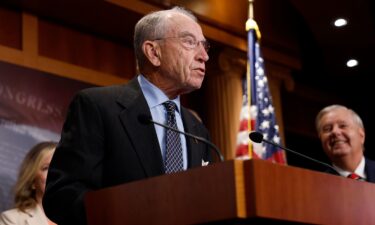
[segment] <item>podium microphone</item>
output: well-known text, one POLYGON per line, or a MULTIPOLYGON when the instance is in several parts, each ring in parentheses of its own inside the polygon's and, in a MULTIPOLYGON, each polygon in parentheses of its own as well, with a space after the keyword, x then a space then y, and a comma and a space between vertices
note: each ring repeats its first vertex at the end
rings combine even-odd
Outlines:
POLYGON ((197 136, 186 132, 181 131, 172 127, 166 125, 153 120, 152 119, 150 116, 141 114, 141 115, 138 116, 138 120, 143 124, 150 124, 152 123, 160 126, 173 131, 184 135, 188 137, 192 138, 196 140, 204 143, 213 148, 221 163, 222 162, 224 161, 224 158, 217 146, 216 147, 213 143, 202 137, 197 136))
POLYGON ((287 151, 292 153, 310 160, 329 168, 336 172, 338 171, 332 166, 328 164, 315 159, 300 153, 287 148, 280 145, 274 142, 264 139, 263 134, 259 132, 251 132, 249 135, 249 137, 253 142, 258 143, 265 142, 272 145, 280 148, 287 151))

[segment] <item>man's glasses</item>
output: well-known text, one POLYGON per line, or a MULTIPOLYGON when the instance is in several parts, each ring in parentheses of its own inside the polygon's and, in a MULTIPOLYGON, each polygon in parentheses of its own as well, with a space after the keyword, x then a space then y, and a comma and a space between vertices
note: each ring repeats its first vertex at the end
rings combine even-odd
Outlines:
POLYGON ((194 37, 190 36, 184 36, 180 37, 167 37, 154 39, 154 41, 160 40, 171 39, 179 39, 181 43, 185 48, 190 49, 196 49, 200 43, 208 54, 209 48, 210 50, 210 45, 208 41, 207 40, 197 41, 194 37))

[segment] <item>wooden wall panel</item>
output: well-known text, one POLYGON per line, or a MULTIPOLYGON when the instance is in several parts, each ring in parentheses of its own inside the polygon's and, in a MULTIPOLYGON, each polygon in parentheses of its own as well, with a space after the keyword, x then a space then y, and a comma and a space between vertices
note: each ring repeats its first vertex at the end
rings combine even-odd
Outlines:
POLYGON ((317 91, 306 86, 300 85, 296 85, 293 90, 285 91, 282 94, 282 103, 284 111, 283 114, 284 123, 289 125, 284 128, 290 132, 298 133, 307 137, 313 138, 317 138, 315 127, 315 118, 318 113, 322 108, 331 104, 337 104, 348 105, 348 102, 339 98, 340 97, 323 91, 317 91))
POLYGON ((130 78, 134 76, 135 72, 135 61, 133 51, 133 49, 122 44, 107 40, 103 38, 71 29, 51 22, 39 19, 39 55, 62 61, 87 68, 125 78, 130 78))
POLYGON ((21 50, 22 46, 22 13, 19 11, 12 10, 7 8, 0 7, 0 44, 9 47, 21 50))

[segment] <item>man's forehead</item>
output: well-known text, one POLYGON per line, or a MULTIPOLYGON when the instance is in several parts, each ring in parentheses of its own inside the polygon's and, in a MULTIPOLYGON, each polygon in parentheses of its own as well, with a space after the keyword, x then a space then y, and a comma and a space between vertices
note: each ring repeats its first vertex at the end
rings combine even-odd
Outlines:
POLYGON ((188 16, 180 13, 170 13, 172 14, 168 14, 166 18, 167 22, 168 23, 173 26, 176 26, 182 28, 184 28, 180 26, 182 25, 186 26, 199 27, 198 23, 194 20, 188 16))
POLYGON ((345 117, 343 118, 349 117, 351 116, 350 111, 344 108, 338 108, 340 109, 336 109, 326 113, 323 117, 345 117))
POLYGON ((326 114, 322 117, 322 123, 349 123, 354 122, 353 117, 348 110, 343 109, 339 109, 330 112, 326 114))
POLYGON ((166 35, 169 36, 182 36, 191 35, 198 39, 204 39, 204 36, 202 32, 201 28, 198 23, 191 18, 186 15, 179 13, 172 13, 168 15, 167 19, 168 27, 166 31, 166 35))

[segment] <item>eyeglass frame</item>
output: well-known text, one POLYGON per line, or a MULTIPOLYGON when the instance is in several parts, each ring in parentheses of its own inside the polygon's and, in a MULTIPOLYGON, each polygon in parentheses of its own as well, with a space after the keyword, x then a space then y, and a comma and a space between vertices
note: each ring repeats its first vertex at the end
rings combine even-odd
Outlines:
POLYGON ((206 40, 199 41, 192 35, 183 35, 185 36, 167 37, 153 39, 153 41, 158 41, 168 39, 179 39, 184 47, 188 49, 196 49, 199 45, 200 44, 202 45, 206 52, 207 54, 210 48, 210 43, 206 40), (192 40, 187 40, 187 38, 189 38, 192 40), (189 42, 194 42, 192 43, 187 43, 189 42))

